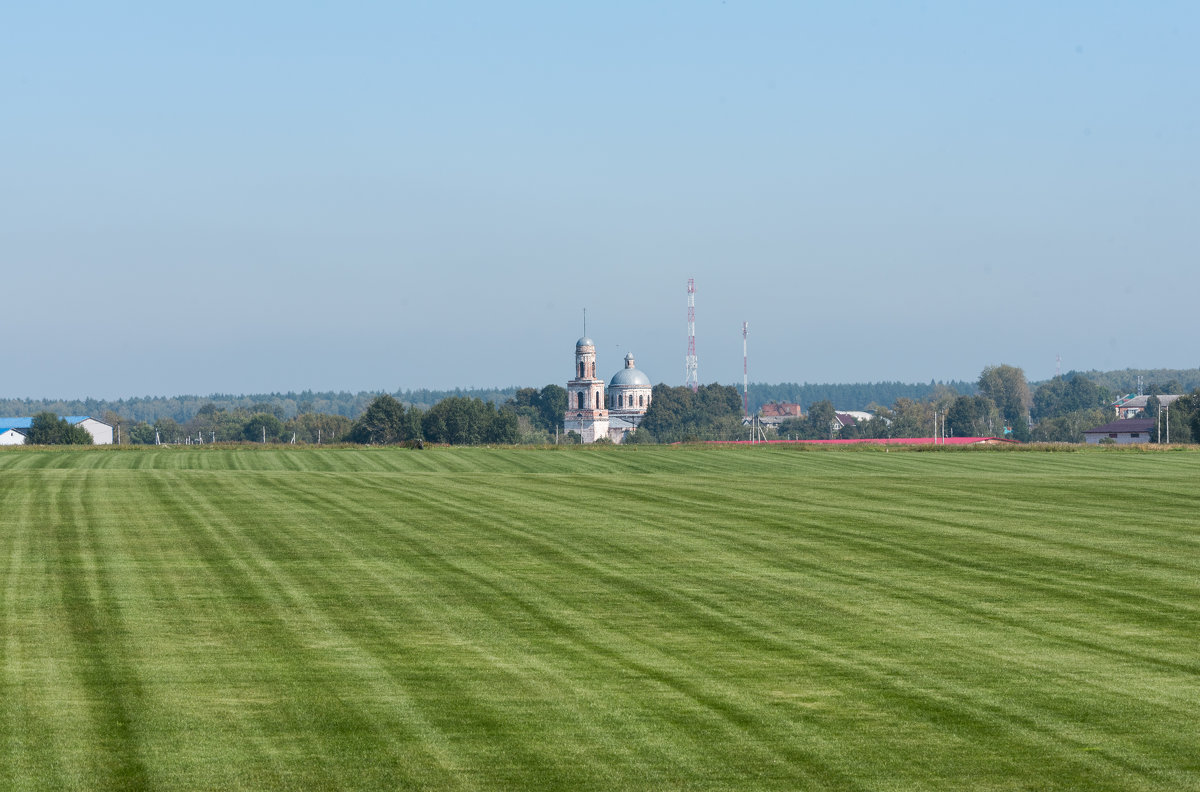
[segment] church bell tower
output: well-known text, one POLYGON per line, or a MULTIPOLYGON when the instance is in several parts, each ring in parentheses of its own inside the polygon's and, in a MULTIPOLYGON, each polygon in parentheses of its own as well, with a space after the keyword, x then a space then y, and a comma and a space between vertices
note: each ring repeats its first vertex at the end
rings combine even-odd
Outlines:
POLYGON ((577 341, 575 352, 575 376, 567 383, 568 403, 564 418, 564 431, 576 431, 586 444, 609 435, 609 415, 605 406, 604 381, 596 377, 596 354, 594 342, 585 335, 577 341))

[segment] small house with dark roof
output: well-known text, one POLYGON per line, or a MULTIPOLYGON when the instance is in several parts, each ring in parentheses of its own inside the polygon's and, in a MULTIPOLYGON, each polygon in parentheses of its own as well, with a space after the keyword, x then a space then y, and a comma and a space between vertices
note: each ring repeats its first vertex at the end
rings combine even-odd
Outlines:
POLYGON ((1134 444, 1152 442, 1156 419, 1122 419, 1084 431, 1086 444, 1098 444, 1107 439, 1116 444, 1134 444))

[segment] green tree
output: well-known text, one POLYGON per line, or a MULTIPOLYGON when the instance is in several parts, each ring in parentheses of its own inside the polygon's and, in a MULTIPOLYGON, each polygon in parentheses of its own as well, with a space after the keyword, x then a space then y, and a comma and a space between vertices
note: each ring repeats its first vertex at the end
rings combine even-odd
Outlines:
MULTIPOLYGON (((57 415, 51 412, 40 412, 33 417, 30 428, 26 433, 26 443, 37 445, 48 445, 55 444, 60 434, 60 421, 57 415)), ((61 421, 64 425, 66 420, 61 421)))
POLYGON ((1054 442, 1081 443, 1085 439, 1083 434, 1086 430, 1112 421, 1112 412, 1106 408, 1094 407, 1094 408, 1079 410, 1039 421, 1032 430, 1031 439, 1040 442, 1054 442))
POLYGON ((834 425, 836 418, 836 412, 832 402, 825 400, 815 402, 811 405, 806 415, 798 418, 790 418, 782 422, 778 429, 778 433, 781 437, 808 440, 827 440, 832 438, 835 432, 834 425))
POLYGON ((1167 427, 1169 423, 1169 439, 1172 444, 1200 442, 1200 387, 1190 394, 1184 395, 1161 409, 1158 425, 1162 427, 1162 442, 1166 442, 1168 436, 1167 427))
POLYGON ((564 415, 567 408, 567 392, 565 388, 555 384, 549 384, 542 389, 539 397, 538 408, 541 415, 541 426, 552 434, 555 429, 563 425, 564 415))
POLYGON ((338 442, 350 432, 353 422, 345 416, 322 413, 305 412, 284 423, 283 435, 285 439, 295 435, 297 442, 310 444, 338 442))
POLYGON ((948 436, 963 437, 974 437, 989 436, 994 433, 994 424, 997 412, 994 403, 987 396, 958 396, 946 412, 946 431, 948 436))
POLYGON ((169 417, 161 417, 154 422, 154 429, 157 432, 162 443, 171 443, 181 441, 184 435, 184 431, 176 421, 169 417))
POLYGON ((60 418, 52 412, 41 412, 33 417, 30 428, 27 434, 27 442, 36 445, 89 445, 93 443, 93 438, 82 426, 72 425, 64 418, 60 418))
POLYGON ((1032 397, 1022 369, 1006 364, 985 367, 980 376, 978 385, 980 394, 989 398, 996 406, 1004 422, 1015 429, 1018 423, 1027 423, 1032 397))
POLYGON ((1039 422, 1083 410, 1087 410, 1108 405, 1112 401, 1109 391, 1079 373, 1072 372, 1064 377, 1056 377, 1041 384, 1033 394, 1033 418, 1039 422))
POLYGON ((113 443, 129 444, 129 440, 125 435, 127 422, 118 414, 110 409, 104 411, 101 421, 113 427, 113 443))
POLYGON ((360 417, 354 423, 345 437, 351 442, 367 444, 393 444, 412 441, 420 438, 420 432, 414 428, 412 418, 404 406, 392 396, 384 394, 375 398, 360 417))
POLYGON ((836 411, 832 402, 823 400, 812 404, 805 419, 812 439, 833 439, 835 433, 836 411))
POLYGON ((653 387, 650 406, 640 425, 661 443, 715 439, 736 439, 740 434, 741 397, 736 388, 713 383, 699 387, 695 394, 688 387, 674 387, 660 384, 653 387))
POLYGON ((244 425, 243 436, 251 442, 264 442, 264 437, 267 442, 279 440, 283 427, 282 422, 273 413, 256 413, 250 417, 244 425))
POLYGON ((142 420, 128 427, 128 438, 127 442, 134 444, 143 444, 145 445, 154 444, 155 440, 155 428, 142 420))
POLYGON ((876 413, 879 417, 889 422, 888 437, 907 438, 930 437, 933 433, 933 409, 928 403, 900 397, 889 410, 876 413))
POLYGON ((514 414, 518 420, 518 433, 523 442, 546 442, 562 424, 567 401, 567 392, 563 387, 551 384, 539 390, 535 388, 522 388, 517 390, 512 398, 505 402, 504 409, 514 414))
POLYGON ((449 397, 435 404, 422 416, 422 429, 425 439, 435 443, 470 445, 483 444, 507 444, 516 442, 518 435, 517 416, 511 411, 499 411, 493 403, 470 397, 449 397))

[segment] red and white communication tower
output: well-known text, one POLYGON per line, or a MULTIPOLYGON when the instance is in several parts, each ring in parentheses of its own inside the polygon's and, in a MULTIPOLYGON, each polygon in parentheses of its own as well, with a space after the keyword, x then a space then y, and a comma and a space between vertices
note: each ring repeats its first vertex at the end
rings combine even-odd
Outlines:
POLYGON ((688 351, 685 363, 685 386, 690 387, 693 392, 697 391, 699 386, 698 375, 698 365, 695 344, 695 293, 694 278, 689 278, 687 290, 688 298, 688 351))
POLYGON ((748 404, 748 369, 747 342, 748 322, 743 322, 742 330, 743 338, 743 359, 744 389, 743 393, 744 411, 744 417, 749 417, 748 404))

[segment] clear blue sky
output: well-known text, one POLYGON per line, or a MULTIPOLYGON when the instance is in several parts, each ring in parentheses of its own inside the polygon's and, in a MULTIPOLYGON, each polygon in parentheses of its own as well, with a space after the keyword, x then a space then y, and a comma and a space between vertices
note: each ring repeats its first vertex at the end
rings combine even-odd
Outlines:
POLYGON ((1052 376, 1057 352, 1066 368, 1197 367, 1200 199, 1200 5, 1193 3, 946 3, 653 2, 535 3, 509 2, 20 3, 6 9, 0 31, 0 329, 6 342, 0 396, 64 397, 565 383, 585 306, 606 376, 630 350, 653 381, 682 384, 686 349, 686 279, 696 277, 697 348, 701 381, 741 381, 741 321, 750 321, 750 379, 768 382, 974 379, 985 364, 1019 364, 1031 379, 1052 376))

